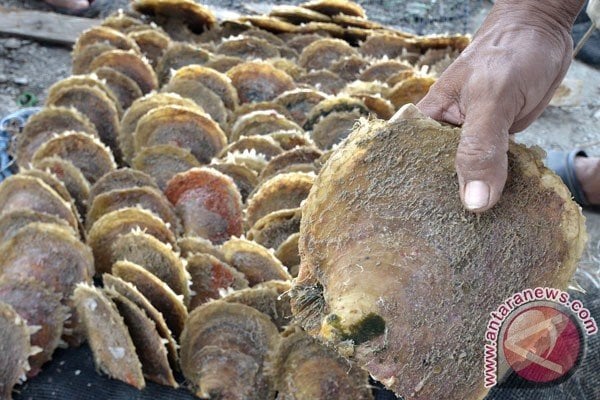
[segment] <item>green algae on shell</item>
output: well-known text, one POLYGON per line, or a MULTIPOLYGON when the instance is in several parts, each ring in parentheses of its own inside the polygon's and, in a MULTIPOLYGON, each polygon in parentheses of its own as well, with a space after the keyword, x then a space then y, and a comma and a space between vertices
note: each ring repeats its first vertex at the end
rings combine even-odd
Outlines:
POLYGON ((304 206, 299 245, 302 261, 292 299, 295 314, 307 330, 335 343, 351 338, 355 340, 354 357, 376 379, 406 399, 480 399, 487 393, 479 373, 483 368, 481 350, 490 310, 518 291, 532 286, 566 288, 584 246, 586 236, 581 212, 558 177, 544 167, 537 153, 510 142, 508 154, 508 180, 500 202, 487 212, 478 215, 467 212, 460 201, 455 172, 455 156, 461 129, 445 126, 425 117, 413 106, 405 106, 390 124, 380 121, 362 122, 341 147, 333 153, 318 177, 304 206), (464 353, 459 364, 452 358, 439 355, 464 353), (447 309, 455 310, 455 316, 448 320, 447 309))

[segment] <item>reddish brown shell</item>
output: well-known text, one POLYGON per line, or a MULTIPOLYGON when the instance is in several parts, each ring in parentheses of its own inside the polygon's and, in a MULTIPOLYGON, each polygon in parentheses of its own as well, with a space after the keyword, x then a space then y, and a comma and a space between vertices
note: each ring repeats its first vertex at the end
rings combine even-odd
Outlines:
POLYGON ((314 70, 327 69, 335 62, 344 57, 348 57, 358 55, 357 50, 351 47, 347 42, 337 39, 325 38, 313 42, 305 48, 302 51, 298 60, 299 65, 300 65, 308 70, 314 70))
POLYGON ((186 379, 194 386, 199 397, 209 397, 235 399, 260 400, 271 398, 274 396, 270 381, 264 374, 264 363, 268 356, 277 346, 279 337, 276 327, 267 316, 252 308, 241 304, 233 304, 218 300, 199 306, 191 313, 181 339, 181 368, 186 379))
POLYGON ((146 269, 164 282, 177 294, 183 296, 185 305, 189 303, 190 295, 189 284, 190 286, 190 280, 183 261, 170 245, 163 243, 154 237, 140 230, 135 230, 131 232, 123 235, 112 245, 112 251, 114 259, 119 260, 126 260, 137 264, 146 269))
POLYGON ((154 188, 159 188, 152 177, 139 170, 127 168, 121 168, 111 171, 103 176, 94 184, 90 190, 89 200, 88 204, 92 203, 97 195, 114 190, 141 187, 146 186, 154 188))
POLYGON ((257 243, 244 239, 234 237, 224 243, 221 247, 226 262, 236 269, 244 274, 250 286, 271 280, 290 280, 291 277, 285 268, 277 258, 268 250, 257 243))
POLYGON ((94 272, 94 261, 90 249, 76 238, 70 229, 53 224, 36 222, 28 224, 16 232, 14 236, 0 245, 3 256, 0 262, 0 273, 13 277, 31 277, 43 282, 51 289, 61 294, 63 299, 67 299, 78 282, 90 282, 94 272))
POLYGON ((4 273, 0 278, 0 301, 11 305, 19 315, 30 326, 36 326, 40 329, 31 335, 31 345, 39 347, 41 352, 29 357, 30 370, 26 373, 29 378, 38 374, 42 365, 51 359, 53 353, 59 344, 63 329, 64 322, 67 320, 69 309, 61 303, 62 295, 49 289, 43 282, 30 277, 13 277, 4 273))
POLYGON ((117 168, 111 150, 96 138, 87 134, 82 132, 68 131, 52 138, 47 141, 37 149, 32 158, 33 163, 51 157, 59 157, 69 161, 80 170, 89 183, 94 184, 101 176, 117 168))
POLYGON ((13 153, 19 165, 25 167, 30 163, 33 155, 40 145, 51 138, 54 134, 59 134, 65 131, 80 131, 98 137, 98 133, 95 127, 86 116, 78 111, 74 108, 58 107, 46 107, 39 112, 31 116, 28 120, 23 130, 15 139, 16 144, 13 153))
POLYGON ((104 288, 117 292, 129 300, 144 311, 149 318, 154 322, 155 328, 164 342, 168 353, 168 357, 171 365, 174 369, 178 368, 178 356, 177 345, 170 330, 167 325, 163 316, 149 301, 134 285, 113 275, 104 273, 102 277, 104 288))
POLYGON ((302 216, 301 207, 294 209, 287 209, 276 211, 265 216, 256 222, 247 234, 248 239, 254 241, 267 248, 277 249, 291 234, 299 232, 301 218, 302 216))
POLYGON ((176 105, 159 107, 152 110, 139 120, 134 135, 136 152, 145 147, 163 144, 170 144, 189 149, 200 163, 207 163, 227 144, 227 138, 219 126, 205 113, 196 109, 176 105))
POLYGON ((112 272, 115 276, 133 284, 150 302, 156 309, 162 313, 168 326, 171 330, 175 339, 178 339, 184 327, 185 322, 188 316, 187 310, 182 300, 181 296, 177 296, 173 290, 152 273, 140 266, 134 263, 126 261, 117 261, 112 268, 112 272))
POLYGON ((248 62, 234 66, 227 73, 237 91, 241 103, 267 101, 273 99, 282 93, 295 87, 293 80, 288 74, 268 63, 262 62, 248 62))
POLYGON ((135 101, 125 113, 121 121, 121 129, 119 133, 118 142, 123 154, 124 160, 130 162, 134 155, 134 134, 138 121, 151 110, 158 107, 168 105, 179 105, 194 108, 198 106, 191 100, 183 98, 179 95, 168 93, 152 93, 135 101))
POLYGON ((155 73, 148 61, 134 52, 119 50, 111 50, 103 53, 96 57, 89 67, 92 71, 102 67, 110 67, 122 73, 136 82, 139 86, 143 94, 146 94, 158 87, 158 81, 155 73))
POLYGON ((88 231, 98 219, 104 215, 111 212, 122 208, 139 206, 159 216, 165 223, 169 224, 169 228, 176 234, 181 231, 181 225, 171 205, 164 195, 161 191, 152 187, 145 186, 133 188, 117 189, 98 194, 94 199, 90 205, 86 218, 86 226, 88 231))
POLYGON ((191 291, 194 293, 190 301, 189 310, 191 311, 210 300, 220 298, 222 293, 231 290, 239 290, 248 287, 248 282, 244 275, 240 272, 226 263, 209 254, 198 253, 191 255, 187 258, 188 263, 187 266, 188 271, 191 276, 191 291))
POLYGON ((117 158, 121 154, 117 144, 117 138, 119 130, 119 114, 116 104, 103 92, 99 88, 79 85, 75 85, 63 88, 47 99, 46 106, 57 106, 74 107, 89 118, 94 125, 102 141, 109 146, 117 158))
POLYGON ((88 233, 87 242, 94 252, 94 256, 96 263, 96 269, 99 274, 110 271, 115 260, 114 260, 111 249, 114 242, 116 242, 121 234, 129 233, 132 229, 137 228, 144 230, 164 243, 168 243, 175 247, 176 241, 174 234, 168 227, 164 221, 150 212, 141 208, 123 208, 104 215, 94 223, 88 233))
POLYGON ((86 328, 87 338, 93 353, 95 363, 98 369, 104 372, 112 378, 120 380, 141 390, 145 387, 145 381, 142 372, 142 368, 129 332, 115 305, 100 289, 84 284, 79 284, 75 290, 73 297, 79 314, 86 328))
POLYGON ((169 181, 165 194, 174 206, 182 221, 186 235, 197 235, 208 239, 216 243, 222 243, 232 236, 242 234, 242 208, 241 197, 232 179, 225 175, 211 168, 203 167, 193 169, 176 175, 169 181))
POLYGON ((165 190, 168 182, 172 177, 181 172, 184 172, 192 168, 201 166, 197 159, 191 154, 190 150, 170 145, 157 145, 143 148, 135 157, 132 161, 132 167, 147 174, 155 180, 161 190, 165 190))
POLYGON ((178 385, 173 376, 173 372, 169 366, 168 353, 162 338, 157 331, 156 326, 153 320, 147 316, 144 310, 126 297, 113 289, 104 289, 103 292, 113 301, 124 321, 136 350, 136 353, 141 363, 143 375, 149 380, 160 384, 177 388, 178 385))
POLYGON ((14 175, 4 180, 0 185, 0 216, 18 210, 30 210, 48 214, 54 215, 64 220, 76 231, 78 230, 78 219, 71 204, 59 196, 50 186, 39 179, 34 177, 22 175, 14 175))
POLYGON ((267 180, 258 187, 248 200, 248 205, 246 211, 246 217, 248 226, 254 225, 259 219, 272 212, 283 209, 297 208, 306 197, 311 188, 315 178, 314 174, 310 174, 299 172, 293 172, 291 173, 279 174, 267 180))
POLYGON ((26 372, 28 368, 28 357, 32 354, 32 349, 30 343, 30 330, 27 326, 26 323, 10 305, 0 301, 0 337, 2 337, 3 356, 0 359, 0 396, 4 399, 12 399, 11 395, 13 388, 20 380, 26 372))
POLYGON ((373 399, 368 373, 349 360, 344 358, 333 349, 311 337, 305 332, 296 328, 286 332, 268 368, 269 372, 274 378, 279 397, 283 400, 318 400, 341 399, 369 400, 373 399))

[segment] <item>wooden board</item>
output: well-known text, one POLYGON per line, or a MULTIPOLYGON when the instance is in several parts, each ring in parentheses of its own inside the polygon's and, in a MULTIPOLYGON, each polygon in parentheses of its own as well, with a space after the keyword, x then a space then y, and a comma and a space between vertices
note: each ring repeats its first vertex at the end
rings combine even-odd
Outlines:
POLYGON ((0 6, 0 33, 57 44, 70 46, 74 43, 81 32, 87 29, 100 24, 101 20, 77 17, 48 12, 30 10, 14 9, 8 9, 0 6))

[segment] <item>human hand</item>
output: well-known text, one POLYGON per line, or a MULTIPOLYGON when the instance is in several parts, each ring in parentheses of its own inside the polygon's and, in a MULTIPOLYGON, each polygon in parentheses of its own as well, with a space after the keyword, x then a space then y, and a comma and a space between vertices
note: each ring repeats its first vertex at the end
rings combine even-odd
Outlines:
POLYGON ((417 106, 422 112, 435 119, 463 127, 456 158, 456 166, 462 202, 469 211, 484 212, 494 206, 500 198, 507 176, 507 155, 509 134, 523 130, 537 118, 548 104, 570 65, 573 44, 570 34, 572 24, 584 1, 577 0, 549 0, 542 2, 531 0, 498 0, 490 13, 470 44, 457 59, 442 75, 417 106))

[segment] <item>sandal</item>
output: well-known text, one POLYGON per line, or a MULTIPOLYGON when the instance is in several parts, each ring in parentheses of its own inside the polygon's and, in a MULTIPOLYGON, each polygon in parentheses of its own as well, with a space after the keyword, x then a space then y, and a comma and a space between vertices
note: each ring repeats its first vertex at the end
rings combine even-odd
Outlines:
POLYGON ((28 108, 24 108, 8 115, 0 120, 0 182, 14 173, 14 161, 9 154, 10 145, 12 138, 22 130, 28 118, 39 111, 41 107, 30 107, 28 108))
POLYGON ((97 16, 100 12, 100 8, 96 4, 97 2, 93 0, 89 0, 89 5, 87 8, 79 9, 74 9, 66 7, 57 6, 46 2, 46 3, 54 12, 67 15, 89 18, 93 18, 97 16))
POLYGON ((575 149, 569 152, 559 151, 548 151, 546 160, 545 161, 547 167, 555 172, 559 176, 570 191, 575 201, 583 208, 589 208, 591 205, 587 198, 575 173, 574 161, 576 157, 587 157, 587 154, 581 149, 575 149))

